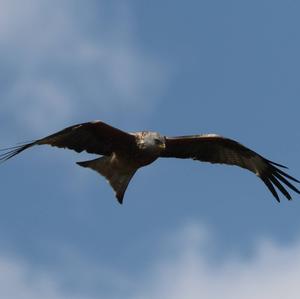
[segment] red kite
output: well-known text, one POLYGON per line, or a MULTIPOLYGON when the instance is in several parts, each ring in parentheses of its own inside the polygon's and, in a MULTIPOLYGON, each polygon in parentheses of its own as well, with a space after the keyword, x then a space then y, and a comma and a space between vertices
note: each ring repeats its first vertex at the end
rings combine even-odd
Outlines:
POLYGON ((0 161, 5 161, 33 146, 46 144, 62 148, 66 148, 74 150, 79 153, 85 151, 88 153, 97 154, 103 156, 93 160, 81 162, 77 162, 78 165, 90 168, 98 172, 106 178, 114 190, 119 203, 123 202, 124 194, 130 181, 137 170, 142 167, 152 163, 159 158, 180 158, 184 159, 189 158, 200 161, 220 164, 235 165, 247 169, 255 174, 261 179, 279 203, 280 199, 275 188, 276 186, 287 199, 291 200, 290 194, 282 184, 284 184, 295 192, 300 193, 298 189, 288 181, 288 179, 298 183, 299 181, 280 169, 286 167, 265 158, 248 148, 233 140, 212 134, 171 137, 163 136, 156 132, 150 132, 146 131, 131 133, 124 132, 100 121, 93 121, 72 126, 41 139, 25 144, 1 150, 5 152, 0 155, 0 161))

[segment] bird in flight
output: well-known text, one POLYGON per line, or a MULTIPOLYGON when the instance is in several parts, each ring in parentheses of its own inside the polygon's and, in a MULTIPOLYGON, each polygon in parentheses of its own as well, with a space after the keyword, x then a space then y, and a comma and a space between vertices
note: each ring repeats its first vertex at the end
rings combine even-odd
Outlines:
POLYGON ((159 158, 172 158, 191 159, 206 162, 239 166, 256 174, 264 183, 279 203, 280 201, 276 188, 290 201, 291 197, 285 186, 300 194, 300 191, 289 181, 300 182, 282 170, 286 166, 270 161, 252 150, 233 140, 213 134, 182 136, 173 137, 163 136, 156 132, 145 131, 128 133, 100 121, 92 121, 71 126, 49 136, 24 144, 0 150, 0 163, 7 160, 35 145, 47 145, 74 150, 79 153, 83 151, 89 153, 101 155, 99 158, 87 161, 77 162, 78 165, 95 170, 106 178, 115 192, 118 202, 122 204, 125 192, 130 181, 139 168, 150 164, 159 158))

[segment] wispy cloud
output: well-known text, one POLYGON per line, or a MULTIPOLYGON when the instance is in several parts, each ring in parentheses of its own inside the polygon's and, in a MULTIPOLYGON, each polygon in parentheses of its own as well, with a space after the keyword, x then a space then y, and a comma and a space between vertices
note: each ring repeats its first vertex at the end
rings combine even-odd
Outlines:
POLYGON ((13 123, 31 130, 41 131, 53 126, 54 121, 59 126, 91 114, 95 116, 97 110, 99 116, 118 116, 126 110, 145 115, 155 106, 156 98, 165 82, 166 76, 165 66, 156 58, 144 52, 139 46, 134 31, 134 15, 129 5, 119 3, 108 7, 103 1, 99 1, 95 4, 88 6, 84 3, 75 6, 73 1, 68 0, 60 1, 46 1, 30 0, 25 2, 18 0, 0 0, 0 41, 2 45, 0 62, 5 76, 0 80, 1 90, 1 106, 0 115, 9 118, 13 123))
POLYGON ((266 240, 257 243, 256 249, 251 257, 242 257, 234 254, 220 262, 212 261, 210 252, 215 248, 213 237, 208 230, 196 224, 186 226, 181 230, 171 234, 154 260, 151 269, 144 269, 143 275, 130 281, 130 274, 126 275, 92 265, 77 256, 73 263, 68 263, 73 259, 72 254, 67 257, 68 267, 72 274, 73 287, 75 282, 77 292, 81 296, 75 297, 75 290, 63 284, 68 279, 62 276, 61 272, 57 275, 50 274, 45 271, 36 271, 29 265, 12 258, 0 258, 0 296, 4 298, 32 298, 47 298, 56 299, 73 298, 115 298, 146 299, 180 299, 185 298, 192 299, 204 298, 209 299, 222 298, 235 299, 273 298, 277 299, 286 298, 298 298, 300 290, 298 279, 300 275, 300 241, 289 247, 283 247, 266 240))
MULTIPOLYGON (((56 281, 52 279, 44 273, 34 274, 30 266, 18 260, 10 258, 5 258, 1 257, 0 260, 0 297, 8 299, 38 299, 42 298, 47 299, 63 299, 70 298, 70 296, 62 291, 56 281)), ((79 299, 75 294, 72 298, 79 299)), ((88 296, 83 298, 89 298, 88 296)))
POLYGON ((179 234, 179 241, 176 246, 169 248, 169 252, 177 252, 170 257, 157 260, 151 278, 146 279, 141 289, 134 298, 137 299, 159 299, 204 298, 209 299, 221 298, 236 299, 243 298, 247 299, 262 298, 273 298, 277 299, 286 298, 298 298, 300 290, 298 279, 300 275, 300 242, 297 243, 290 247, 282 247, 266 240, 258 243, 255 252, 252 257, 244 258, 235 255, 226 259, 222 262, 211 263, 209 252, 213 249, 213 242, 209 241, 206 236, 211 236, 206 230, 204 235, 202 226, 193 225, 179 234))

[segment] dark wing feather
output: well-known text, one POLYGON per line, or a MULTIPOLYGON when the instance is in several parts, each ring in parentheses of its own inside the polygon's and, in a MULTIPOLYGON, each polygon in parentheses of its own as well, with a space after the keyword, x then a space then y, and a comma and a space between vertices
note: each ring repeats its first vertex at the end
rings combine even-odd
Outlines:
POLYGON ((285 197, 290 200, 291 196, 282 184, 284 184, 295 192, 300 193, 298 189, 287 180, 288 179, 298 183, 300 183, 299 181, 277 167, 287 168, 284 166, 266 159, 260 155, 239 143, 233 140, 216 135, 194 135, 192 136, 166 137, 166 150, 160 155, 163 157, 188 158, 205 162, 235 165, 249 170, 256 174, 265 184, 275 197, 277 201, 280 201, 276 190, 274 186, 278 188, 285 197))
POLYGON ((122 152, 134 150, 136 146, 135 137, 132 135, 99 121, 93 121, 95 122, 90 122, 74 125, 41 139, 25 144, 1 150, 4 152, 0 156, 0 162, 7 160, 20 153, 26 149, 35 145, 41 145, 46 144, 61 148, 67 148, 75 151, 79 153, 83 151, 90 153, 102 155, 110 155, 113 151, 122 152))

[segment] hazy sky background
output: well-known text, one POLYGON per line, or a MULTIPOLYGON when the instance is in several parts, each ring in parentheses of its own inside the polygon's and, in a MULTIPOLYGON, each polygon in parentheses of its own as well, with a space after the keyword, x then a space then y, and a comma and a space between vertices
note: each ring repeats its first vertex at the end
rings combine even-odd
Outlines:
MULTIPOLYGON (((236 139, 270 159, 289 166, 291 175, 300 177, 299 141, 300 73, 299 1, 286 0, 222 1, 142 1, 0 0, 0 108, 1 130, 0 147, 45 136, 72 124, 99 119, 128 131, 153 130, 168 135, 215 133, 236 139)), ((93 172, 75 165, 76 161, 84 160, 89 156, 53 148, 41 147, 30 150, 1 166, 0 249, 0 298, 91 299, 98 298, 158 299, 231 298, 299 298, 300 254, 300 197, 293 193, 295 201, 277 204, 267 188, 251 173, 237 168, 170 159, 160 160, 136 174, 127 191, 123 207, 118 204, 111 189, 102 177, 93 172)))

